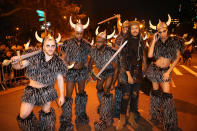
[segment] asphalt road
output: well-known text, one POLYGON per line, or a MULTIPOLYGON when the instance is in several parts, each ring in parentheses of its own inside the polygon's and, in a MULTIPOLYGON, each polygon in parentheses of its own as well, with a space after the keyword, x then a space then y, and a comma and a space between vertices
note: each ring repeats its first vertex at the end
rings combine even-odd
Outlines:
MULTIPOLYGON (((197 119, 197 54, 194 54, 192 58, 192 65, 180 65, 182 64, 176 66, 175 70, 173 70, 172 75, 171 90, 174 96, 175 100, 176 107, 178 115, 178 123, 180 128, 184 131, 197 131, 197 125, 196 123, 197 119)), ((20 99, 24 90, 24 86, 20 86, 0 92, 0 131, 18 131, 19 129, 16 121, 16 117, 19 111, 20 103, 20 99)), ((86 91, 88 95, 87 112, 90 119, 90 124, 76 129, 75 124, 74 126, 75 130, 88 131, 94 131, 94 122, 99 119, 97 112, 97 108, 98 102, 96 94, 96 90, 95 88, 96 82, 89 82, 86 87, 86 91)), ((162 127, 158 126, 158 128, 149 121, 150 116, 149 113, 150 97, 141 91, 139 101, 139 111, 142 116, 139 121, 139 126, 138 130, 143 131, 160 131, 162 127)), ((54 101, 51 107, 55 108, 57 120, 56 121, 56 130, 60 129, 59 128, 59 117, 61 113, 61 108, 60 110, 54 101)), ((118 119, 114 119, 114 126, 106 130, 111 131, 115 130, 115 127, 117 124, 118 119)), ((132 127, 128 125, 122 130, 126 131, 129 130, 133 131, 132 127)), ((38 112, 40 109, 40 107, 35 107, 34 112, 38 118, 38 112)), ((74 108, 74 103, 73 106, 73 124, 75 119, 74 108)), ((72 96, 75 97, 75 91, 72 96)))

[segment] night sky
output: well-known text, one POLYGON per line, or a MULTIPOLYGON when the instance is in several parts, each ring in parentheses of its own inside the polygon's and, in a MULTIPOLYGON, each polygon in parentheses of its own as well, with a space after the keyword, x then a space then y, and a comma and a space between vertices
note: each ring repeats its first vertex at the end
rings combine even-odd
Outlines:
POLYGON ((106 18, 113 16, 113 14, 121 14, 123 22, 126 19, 130 20, 134 20, 136 18, 139 20, 145 19, 146 20, 151 19, 153 24, 158 22, 158 18, 159 19, 166 21, 167 19, 167 14, 169 13, 173 17, 177 17, 178 13, 179 6, 180 0, 81 0, 82 10, 93 20, 91 21, 96 21, 98 22, 106 18))

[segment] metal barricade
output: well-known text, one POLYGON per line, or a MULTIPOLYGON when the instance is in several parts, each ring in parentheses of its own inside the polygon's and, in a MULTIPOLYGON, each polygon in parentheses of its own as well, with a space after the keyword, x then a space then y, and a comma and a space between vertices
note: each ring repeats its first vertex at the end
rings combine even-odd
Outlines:
POLYGON ((1 63, 1 86, 3 90, 17 86, 26 84, 27 82, 28 84, 28 79, 26 78, 24 74, 25 74, 25 69, 20 70, 16 70, 11 67, 11 65, 5 66, 4 67, 1 63))

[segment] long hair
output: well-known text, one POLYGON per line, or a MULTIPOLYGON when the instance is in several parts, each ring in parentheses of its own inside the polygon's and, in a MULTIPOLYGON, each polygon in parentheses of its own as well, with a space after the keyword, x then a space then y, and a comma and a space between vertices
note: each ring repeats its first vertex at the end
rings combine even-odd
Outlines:
POLYGON ((131 32, 131 28, 132 27, 128 26, 128 30, 126 34, 123 34, 122 29, 123 27, 121 25, 121 33, 120 31, 121 36, 124 36, 126 40, 127 38, 128 40, 129 35, 130 37, 131 32))

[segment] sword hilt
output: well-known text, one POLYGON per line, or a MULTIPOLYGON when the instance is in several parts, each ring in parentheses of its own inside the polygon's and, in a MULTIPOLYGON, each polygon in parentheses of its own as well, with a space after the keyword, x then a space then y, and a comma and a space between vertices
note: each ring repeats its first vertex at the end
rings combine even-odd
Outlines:
POLYGON ((17 51, 17 55, 19 58, 18 64, 19 63, 21 67, 23 66, 21 60, 21 58, 20 51, 17 51))
POLYGON ((100 80, 102 79, 99 77, 100 75, 96 75, 96 77, 100 80))

